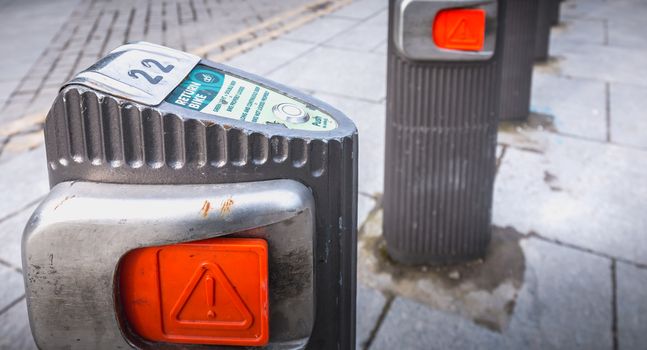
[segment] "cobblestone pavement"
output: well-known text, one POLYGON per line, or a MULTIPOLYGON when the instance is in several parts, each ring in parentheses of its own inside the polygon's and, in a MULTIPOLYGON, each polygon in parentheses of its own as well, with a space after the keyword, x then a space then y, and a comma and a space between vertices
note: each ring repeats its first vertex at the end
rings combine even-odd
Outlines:
MULTIPOLYGON (((5 91, 0 101, 0 120, 5 126, 0 133, 0 161, 37 146, 42 138, 39 130, 54 97, 62 83, 70 79, 73 74, 87 67, 111 50, 124 43, 143 40, 194 53, 204 57, 218 60, 239 54, 290 29, 301 25, 327 11, 344 4, 347 0, 186 0, 155 1, 151 0, 125 0, 103 1, 98 0, 66 1, 57 0, 60 6, 73 9, 68 19, 58 28, 40 27, 55 32, 49 43, 37 43, 38 36, 29 37, 20 49, 33 52, 35 47, 47 46, 25 75, 18 78, 13 91, 5 91)), ((33 6, 24 6, 18 3, 13 5, 15 14, 27 18, 33 6)), ((9 64, 0 67, 0 75, 10 76, 14 66, 9 64)), ((3 49, 13 51, 16 42, 3 43, 3 49)), ((50 16, 45 12, 40 14, 39 20, 48 20, 50 16)), ((6 31, 15 31, 16 23, 6 31)))
POLYGON ((643 0, 566 0, 562 5, 562 23, 552 30, 551 62, 536 66, 533 82, 532 116, 527 123, 503 124, 499 130, 498 167, 493 210, 494 236, 487 259, 452 268, 407 268, 384 259, 381 233, 384 137, 387 2, 382 0, 358 0, 320 12, 320 6, 301 7, 309 2, 234 1, 208 2, 195 0, 178 2, 124 2, 124 8, 115 2, 81 2, 7 101, 0 117, 0 140, 4 137, 4 150, 0 158, 0 187, 5 198, 0 204, 0 275, 7 287, 0 290, 0 348, 33 348, 26 318, 19 249, 22 228, 38 200, 47 192, 46 169, 40 135, 34 136, 60 82, 124 40, 146 39, 211 57, 313 94, 344 111, 357 123, 360 132, 359 219, 360 224, 357 344, 359 349, 647 349, 647 220, 644 214, 647 200, 647 91, 645 58, 647 54, 647 38, 642 35, 647 6, 643 0), (217 12, 233 15, 229 25, 209 20, 217 12), (221 26, 216 37, 189 35, 210 32, 221 26), (246 24, 232 18, 245 12, 246 24))

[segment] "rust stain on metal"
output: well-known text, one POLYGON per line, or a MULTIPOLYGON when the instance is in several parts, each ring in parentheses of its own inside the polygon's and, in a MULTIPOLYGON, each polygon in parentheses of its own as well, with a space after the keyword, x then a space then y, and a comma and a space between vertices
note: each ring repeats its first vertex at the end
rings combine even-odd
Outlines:
POLYGON ((200 213, 203 218, 207 218, 211 209, 211 203, 207 200, 205 200, 202 207, 200 211, 200 213))
POLYGON ((220 215, 223 217, 229 215, 234 204, 234 200, 232 198, 228 198, 222 202, 220 209, 220 215))
POLYGON ((67 196, 56 205, 53 210, 55 211, 56 210, 67 201, 71 199, 75 198, 75 195, 71 195, 73 196, 67 196))

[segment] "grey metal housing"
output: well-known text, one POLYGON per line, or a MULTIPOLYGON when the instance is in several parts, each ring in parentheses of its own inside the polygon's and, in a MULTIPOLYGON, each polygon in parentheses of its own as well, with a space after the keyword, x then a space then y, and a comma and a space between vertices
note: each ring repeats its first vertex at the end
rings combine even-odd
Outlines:
POLYGON ((257 82, 262 85, 316 106, 331 115, 339 123, 336 129, 324 132, 312 132, 287 129, 280 126, 255 124, 204 114, 164 102, 156 106, 148 106, 98 92, 79 85, 69 85, 62 89, 47 117, 45 133, 50 186, 69 181, 85 181, 124 184, 215 184, 283 179, 292 179, 302 183, 312 191, 316 207, 315 254, 316 317, 307 349, 352 349, 355 345, 355 319, 357 196, 357 132, 355 126, 344 114, 327 104, 282 85, 224 65, 204 60, 199 63, 257 82))
POLYGON ((549 0, 550 2, 550 24, 553 25, 558 25, 560 22, 560 16, 561 4, 562 0, 549 0))
MULTIPOLYGON (((23 263, 30 323, 35 341, 41 348, 108 349, 133 346, 139 348, 160 348, 133 333, 121 313, 118 272, 120 259, 133 249, 193 241, 222 236, 262 238, 268 242, 270 281, 270 328, 272 342, 267 349, 301 349, 308 342, 314 323, 314 272, 313 265, 315 208, 311 190, 294 180, 271 180, 267 181, 209 185, 132 185, 83 182, 63 182, 55 186, 31 217, 23 238, 23 263), (214 202, 214 209, 210 212, 202 211, 205 201, 214 202), (224 213, 221 209, 221 203, 233 203, 224 213)), ((168 349, 187 348, 187 345, 169 344, 168 349)), ((193 346, 198 349, 206 346, 193 346)))
POLYGON ((539 0, 536 21, 537 26, 535 44, 535 60, 541 62, 547 61, 549 57, 551 26, 551 12, 554 5, 557 0, 539 0))
POLYGON ((527 118, 530 112, 530 107, 533 67, 535 59, 535 42, 537 26, 537 16, 538 2, 543 0, 516 0, 507 2, 507 15, 505 19, 505 40, 502 47, 502 61, 501 93, 499 113, 499 118, 503 120, 523 120, 527 118))
POLYGON ((392 30, 389 37, 393 39, 395 46, 402 55, 413 60, 438 60, 473 61, 488 60, 493 56, 497 38, 496 34, 497 20, 497 0, 398 0, 391 11, 393 20, 392 30), (444 49, 437 46, 431 36, 431 29, 437 14, 442 10, 462 7, 480 9, 486 11, 486 28, 483 49, 479 51, 461 51, 444 49))

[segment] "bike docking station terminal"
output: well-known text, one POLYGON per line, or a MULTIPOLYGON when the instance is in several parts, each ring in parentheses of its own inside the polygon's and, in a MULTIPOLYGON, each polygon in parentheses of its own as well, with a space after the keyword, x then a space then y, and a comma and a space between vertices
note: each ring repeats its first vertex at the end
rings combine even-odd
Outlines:
POLYGON ((194 349, 244 348, 281 349, 353 349, 355 345, 355 318, 357 206, 357 129, 340 111, 309 96, 263 78, 175 50, 144 42, 122 45, 62 86, 45 122, 47 162, 51 190, 30 218, 23 236, 23 266, 30 323, 36 344, 43 349, 113 349, 117 348, 194 349))

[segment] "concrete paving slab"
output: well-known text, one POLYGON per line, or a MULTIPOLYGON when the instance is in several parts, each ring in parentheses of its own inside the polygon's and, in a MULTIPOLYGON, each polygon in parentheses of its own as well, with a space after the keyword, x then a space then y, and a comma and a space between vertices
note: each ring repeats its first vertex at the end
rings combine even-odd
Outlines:
POLYGON ((385 98, 386 84, 384 77, 386 73, 386 57, 381 54, 359 52, 340 49, 319 47, 291 62, 270 74, 269 78, 290 86, 316 92, 320 92, 373 101, 380 102, 385 98))
POLYGON ((371 212, 375 208, 376 202, 374 198, 361 193, 358 196, 358 217, 357 222, 359 228, 365 222, 371 212))
POLYGON ((622 350, 644 349, 647 344, 647 287, 647 269, 623 263, 617 263, 616 268, 617 291, 618 333, 618 348, 622 350))
POLYGON ((423 305, 399 297, 394 301, 370 349, 391 349, 397 347, 408 349, 605 349, 612 348, 611 331, 611 277, 610 260, 534 238, 521 240, 525 261, 524 284, 510 310, 513 314, 509 326, 500 332, 495 332, 452 313, 438 311, 423 305))
POLYGON ((382 10, 388 8, 388 1, 384 0, 355 0, 349 5, 332 14, 332 16, 336 17, 340 17, 358 19, 365 19, 370 17, 382 10))
MULTIPOLYGON (((497 142, 499 146, 512 147, 530 152, 541 153, 549 146, 550 140, 545 134, 554 131, 553 118, 549 115, 539 114, 532 112, 527 121, 519 122, 500 122, 497 138, 497 142)), ((502 159, 498 154, 497 159, 502 159)))
POLYGON ((645 65, 645 57, 647 57, 647 49, 617 47, 596 45, 574 41, 556 41, 551 44, 551 55, 559 57, 558 67, 563 75, 576 77, 596 79, 604 81, 619 82, 647 86, 647 82, 644 78, 647 74, 647 65, 645 65))
POLYGON ((388 14, 388 10, 382 10, 360 24, 349 29, 339 34, 327 41, 324 45, 327 46, 352 50, 357 50, 370 52, 382 43, 387 36, 388 14))
POLYGON ((576 18, 581 19, 604 19, 608 18, 609 4, 611 2, 604 0, 568 0, 561 3, 560 14, 562 19, 576 18))
POLYGON ((372 52, 378 53, 385 54, 387 53, 388 47, 387 41, 388 40, 384 39, 381 44, 380 44, 373 49, 372 52))
POLYGON ((499 169, 495 185, 493 213, 493 223, 501 227, 510 226, 523 233, 535 233, 539 235, 616 257, 645 264, 647 259, 647 218, 644 214, 644 204, 647 197, 647 152, 606 144, 575 139, 552 134, 536 132, 530 136, 536 140, 536 148, 525 151, 512 147, 508 148, 499 169))
MULTIPOLYGON (((0 80, 0 96, 2 96, 2 102, 12 93, 16 86, 16 81, 6 80, 0 80)), ((4 103, 0 103, 0 109, 1 110, 4 103)))
POLYGON ((551 33, 551 44, 558 41, 569 41, 586 42, 586 43, 603 45, 607 42, 606 27, 605 19, 588 19, 584 18, 580 19, 574 18, 568 18, 561 21, 560 25, 552 28, 551 33))
POLYGON ((518 295, 513 316, 508 328, 504 333, 506 348, 513 349, 612 349, 612 343, 612 295, 611 260, 533 238, 521 241, 526 261, 524 284, 518 295))
POLYGON ((314 96, 320 99, 339 109, 352 119, 358 128, 359 136, 359 163, 358 186, 360 192, 370 195, 383 192, 384 172, 383 160, 385 151, 385 107, 384 103, 375 103, 321 93, 316 93, 314 96))
POLYGON ((282 36, 283 39, 316 44, 322 43, 328 40, 358 23, 357 19, 351 19, 327 16, 325 16, 303 26, 282 36))
MULTIPOLYGON (((43 144, 44 140, 43 130, 38 130, 42 126, 38 125, 38 126, 25 127, 24 133, 11 136, 7 143, 6 143, 0 156, 0 163, 7 162, 11 159, 18 156, 43 144), (35 131, 28 132, 30 129, 35 131)), ((44 117, 45 114, 40 114, 44 117)))
POLYGON ((28 319, 26 303, 24 299, 2 314, 0 314, 0 349, 15 349, 28 350, 37 349, 32 336, 28 319))
POLYGON ((524 256, 518 241, 524 237, 510 228, 494 228, 492 238, 485 258, 454 266, 406 266, 389 259, 385 252, 386 244, 382 236, 382 210, 377 210, 362 227, 358 242, 358 279, 367 285, 391 295, 395 295, 413 300, 439 311, 455 314, 491 330, 501 331, 507 327, 519 290, 523 284, 524 272, 524 256))
POLYGON ((6 162, 0 164, 0 192, 3 196, 3 200, 0 203, 0 219, 4 218, 13 213, 19 212, 32 203, 45 195, 49 190, 47 167, 44 146, 38 148, 15 157, 6 162))
POLYGON ((647 18, 647 3, 640 0, 618 0, 610 2, 608 0, 604 5, 600 7, 600 16, 604 18, 607 22, 608 32, 608 44, 612 46, 620 46, 630 48, 647 48, 647 38, 643 35, 645 27, 645 18, 647 18))
POLYGON ((393 302, 370 348, 372 350, 406 349, 410 350, 455 349, 501 349, 501 340, 499 335, 455 315, 434 310, 423 305, 404 298, 397 297, 393 302))
POLYGON ((0 16, 0 33, 4 33, 0 38, 0 51, 12 53, 0 56, 0 77, 6 81, 12 82, 12 86, 8 88, 4 87, 0 90, 8 89, 13 91, 21 78, 25 75, 72 12, 79 0, 36 0, 32 1, 16 1, 8 2, 2 9, 0 16), (27 23, 36 23, 39 25, 24 25, 27 23))
POLYGON ((620 20, 609 20, 608 25, 608 39, 609 45, 616 46, 622 46, 630 48, 647 48, 647 38, 644 34, 645 28, 644 18, 645 19, 647 15, 643 9, 641 18, 636 20, 630 20, 626 19, 620 20))
MULTIPOLYGON (((563 16, 567 18, 571 17, 595 19, 601 19, 609 21, 609 25, 613 22, 622 23, 641 23, 647 15, 647 3, 641 0, 616 0, 612 1, 598 0, 576 0, 565 2, 562 6, 563 16)), ((632 34, 630 33, 621 33, 624 34, 632 34)))
POLYGON ((610 134, 611 140, 615 143, 643 148, 647 148, 647 136, 645 132, 647 129, 647 87, 638 86, 615 83, 610 85, 610 134))
POLYGON ((232 59, 224 63, 255 74, 263 76, 298 57, 300 55, 314 48, 316 44, 299 42, 281 39, 276 39, 242 55, 236 56, 232 59))
POLYGON ((375 289, 370 288, 359 282, 357 284, 357 302, 356 315, 357 319, 356 334, 356 349, 363 349, 370 338, 371 334, 375 327, 386 303, 386 298, 382 293, 375 289))
POLYGON ((532 112, 553 116, 553 125, 557 132, 589 138, 605 142, 607 136, 605 83, 594 80, 561 77, 549 74, 543 74, 535 70, 533 77, 531 108, 532 112))
POLYGON ((0 288, 0 312, 4 310, 22 296, 24 295, 24 283, 22 275, 14 269, 1 264, 0 265, 0 281, 2 281, 2 288, 0 288))
POLYGON ((23 231, 28 220, 35 209, 37 205, 34 205, 23 210, 17 214, 6 219, 0 223, 0 245, 0 259, 8 263, 17 268, 22 268, 21 253, 21 243, 23 231))

